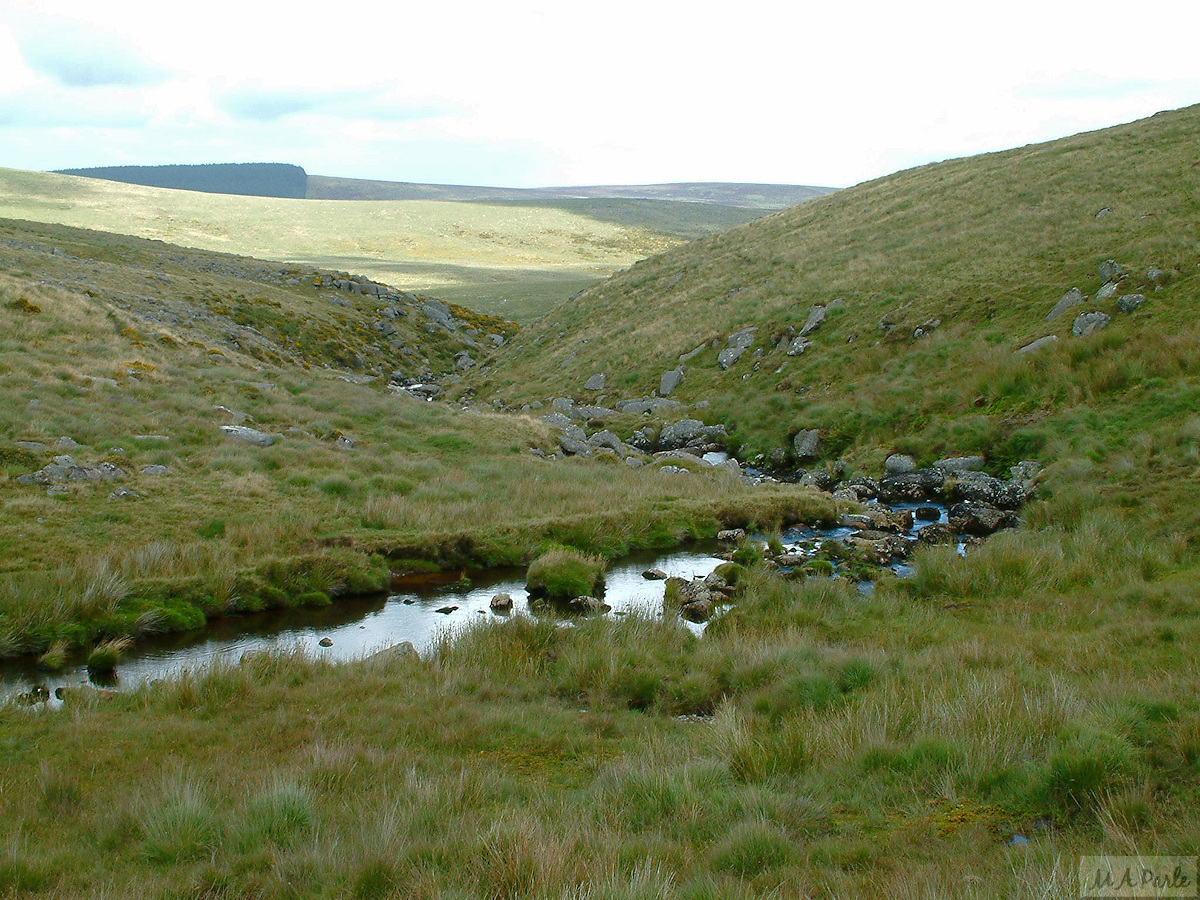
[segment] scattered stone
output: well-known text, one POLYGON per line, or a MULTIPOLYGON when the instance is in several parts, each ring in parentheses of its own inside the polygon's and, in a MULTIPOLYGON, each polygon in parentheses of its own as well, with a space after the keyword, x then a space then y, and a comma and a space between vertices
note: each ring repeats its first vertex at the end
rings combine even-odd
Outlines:
POLYGON ((1118 280, 1124 273, 1124 267, 1119 264, 1114 260, 1109 259, 1102 262, 1098 269, 1098 274, 1100 279, 1105 282, 1110 282, 1118 280))
POLYGON ((233 439, 261 447, 272 446, 275 442, 275 437, 259 430, 240 425, 224 425, 219 428, 225 435, 233 439))
MULTIPOLYGON (((140 495, 126 487, 122 486, 109 494, 109 499, 119 500, 126 499, 140 499, 140 495)), ((48 493, 55 496, 66 492, 65 486, 56 486, 48 489, 48 493)))
POLYGON ((1094 332, 1107 326, 1111 319, 1109 315, 1100 311, 1082 313, 1076 317, 1072 327, 1072 334, 1078 337, 1084 338, 1089 336, 1094 332))
POLYGON ((786 355, 792 357, 802 354, 812 343, 805 338, 798 336, 792 340, 786 351, 786 355))
POLYGON ((459 608, 457 605, 449 605, 438 608, 435 612, 442 614, 447 615, 455 611, 459 608))
POLYGON ((802 461, 815 459, 820 455, 821 449, 820 433, 818 429, 806 429, 797 433, 793 440, 793 449, 796 460, 802 461))
POLYGON ((1146 298, 1141 294, 1128 294, 1120 297, 1117 302, 1118 309, 1123 312, 1129 313, 1137 309, 1144 303, 1146 298))
POLYGON ((746 536, 746 529, 738 528, 719 531, 716 536, 717 540, 721 542, 737 542, 743 540, 746 536))
POLYGON ((665 465, 659 468, 659 471, 665 474, 674 475, 690 475, 691 473, 688 469, 671 465, 665 465))
POLYGON ((647 580, 664 580, 668 577, 667 573, 660 569, 655 568, 651 568, 642 573, 643 578, 647 580))
POLYGON ((671 394, 682 380, 684 372, 684 368, 682 365, 674 369, 663 373, 660 378, 659 395, 665 398, 671 394))
POLYGON ((339 435, 334 443, 335 448, 339 450, 348 451, 355 449, 357 442, 356 440, 346 435, 339 435))
POLYGON ((34 441, 15 441, 15 447, 32 452, 45 452, 51 448, 46 444, 34 441))
POLYGON ((606 377, 604 373, 595 373, 587 379, 584 385, 585 390, 596 392, 604 390, 605 387, 606 377))
POLYGON ((691 350, 679 356, 679 362, 684 363, 688 362, 709 347, 709 342, 705 341, 700 344, 691 350))
POLYGON ((318 642, 319 646, 328 648, 333 646, 333 640, 327 637, 324 637, 318 642))
POLYGON ((1165 284, 1169 276, 1167 272, 1158 268, 1150 268, 1147 272, 1146 276, 1148 281, 1157 289, 1165 284))
POLYGON ((513 608, 514 602, 510 594, 506 593, 497 593, 490 600, 489 605, 492 610, 501 611, 508 611, 513 608))
POLYGON ((814 305, 811 309, 804 325, 799 332, 799 337, 803 338, 817 329, 823 324, 826 318, 826 307, 819 305, 814 305))
POLYGON ((917 520, 928 522, 936 522, 940 520, 941 516, 941 512, 940 508, 933 506, 921 506, 916 509, 914 515, 917 520))
POLYGON ((642 460, 632 456, 628 456, 623 459, 624 463, 632 468, 642 468, 645 464, 642 460))
POLYGON ((744 348, 736 347, 722 349, 718 355, 718 365, 721 370, 728 370, 740 357, 744 352, 744 348))
POLYGON ((896 475, 908 473, 915 471, 917 467, 916 462, 912 457, 906 454, 892 454, 887 457, 884 464, 885 471, 887 475, 896 475))
POLYGON ((1111 207, 1103 207, 1095 213, 1094 217, 1098 219, 1108 215, 1113 211, 1111 207))
POLYGON ((476 366, 477 364, 470 355, 469 351, 463 350, 455 354, 454 359, 455 368, 459 371, 466 371, 476 366))
POLYGON ((1084 302, 1084 297, 1081 291, 1077 288, 1073 287, 1060 299, 1046 316, 1044 321, 1051 321, 1057 318, 1069 309, 1084 302))
POLYGON ((1119 285, 1115 281, 1111 281, 1104 284, 1096 293, 1095 299, 1100 300, 1107 299, 1115 295, 1119 285))
POLYGON ((1020 348, 1014 352, 1023 354, 1036 352, 1046 347, 1051 346, 1058 341, 1058 335, 1048 335, 1035 340, 1028 344, 1020 348))
POLYGON ((60 449, 77 449, 82 446, 72 438, 68 436, 63 436, 56 439, 53 443, 53 447, 60 449))
POLYGON ((164 476, 170 474, 170 468, 164 465, 147 465, 140 468, 140 474, 144 476, 164 476))

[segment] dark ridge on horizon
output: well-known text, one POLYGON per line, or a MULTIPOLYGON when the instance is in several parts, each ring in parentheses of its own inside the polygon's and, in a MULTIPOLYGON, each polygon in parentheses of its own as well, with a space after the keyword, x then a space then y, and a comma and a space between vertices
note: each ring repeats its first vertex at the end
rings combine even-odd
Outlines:
POLYGON ((72 175, 151 187, 235 195, 299 199, 305 198, 307 189, 307 174, 302 167, 279 163, 216 163, 199 165, 121 166, 96 167, 54 170, 54 174, 72 175))

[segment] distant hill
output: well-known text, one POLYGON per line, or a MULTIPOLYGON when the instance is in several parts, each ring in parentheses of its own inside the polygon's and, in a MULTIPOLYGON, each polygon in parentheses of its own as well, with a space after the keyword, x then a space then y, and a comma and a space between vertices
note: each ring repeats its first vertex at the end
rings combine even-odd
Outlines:
POLYGON ((461 185, 447 185, 369 180, 309 175, 307 196, 311 199, 359 200, 401 200, 424 199, 478 202, 616 198, 690 202, 759 210, 777 210, 834 192, 835 188, 798 185, 713 182, 679 183, 641 185, 576 186, 525 189, 461 185))
POLYGON ((57 170, 55 174, 66 174, 144 186, 224 194, 301 199, 306 196, 307 174, 302 167, 288 164, 268 163, 224 163, 197 165, 125 166, 99 167, 57 170))

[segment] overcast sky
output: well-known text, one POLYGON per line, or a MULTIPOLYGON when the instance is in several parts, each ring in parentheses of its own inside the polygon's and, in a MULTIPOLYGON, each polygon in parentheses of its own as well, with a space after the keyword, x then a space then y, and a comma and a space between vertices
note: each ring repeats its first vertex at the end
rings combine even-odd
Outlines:
POLYGON ((309 173, 405 181, 523 186, 710 181, 771 182, 845 186, 921 163, 1065 136, 1200 102, 1200 3, 1149 0, 1133 3, 1009 0, 1005 3, 907 2, 788 3, 603 0, 595 3, 451 0, 269 4, 253 0, 215 0, 185 5, 135 0, 0 0, 0 166, 39 170, 104 165, 264 161, 301 164, 309 173))

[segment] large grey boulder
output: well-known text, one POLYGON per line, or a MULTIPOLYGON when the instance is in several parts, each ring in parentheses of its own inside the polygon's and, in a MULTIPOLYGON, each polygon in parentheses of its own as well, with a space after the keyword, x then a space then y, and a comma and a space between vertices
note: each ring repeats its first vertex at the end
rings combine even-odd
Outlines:
POLYGON ((584 385, 585 390, 596 392, 604 390, 606 379, 605 373, 595 373, 587 379, 584 385))
POLYGON ((1119 264, 1114 260, 1109 259, 1102 262, 1098 269, 1098 273, 1101 280, 1106 282, 1118 280, 1124 274, 1124 267, 1119 264))
POLYGON ((682 365, 674 369, 663 373, 660 378, 659 395, 662 397, 667 397, 672 393, 682 380, 684 372, 684 368, 682 365))
POLYGON ((682 404, 677 401, 659 397, 645 398, 618 401, 615 405, 616 409, 620 412, 633 415, 640 415, 651 413, 669 414, 677 412, 683 408, 682 404))
POLYGON ((1001 509, 1018 509, 1033 492, 1030 484, 1011 481, 1004 481, 980 472, 957 472, 947 491, 953 499, 961 501, 986 505, 1001 509))
POLYGON ((224 425, 219 428, 227 437, 259 447, 268 447, 275 443, 274 436, 247 426, 235 425, 224 425))
POLYGON ((1132 312, 1138 308, 1144 303, 1146 298, 1141 294, 1128 294, 1120 297, 1117 302, 1118 309, 1123 312, 1132 312))
POLYGON ((815 459, 820 455, 821 449, 820 432, 816 429, 806 429, 797 433, 793 440, 793 448, 796 459, 802 461, 815 459))
POLYGON ((1057 318, 1071 308, 1084 302, 1084 296, 1079 289, 1073 287, 1060 299, 1046 316, 1044 321, 1051 321, 1057 318))
POLYGON ((1078 337, 1084 338, 1107 326, 1112 318, 1102 311, 1092 311, 1078 315, 1072 326, 1072 334, 1078 337))
POLYGON ((692 419, 683 419, 678 422, 664 426, 659 433, 657 444, 663 450, 679 449, 690 445, 721 444, 727 436, 724 425, 716 425, 708 426, 698 420, 692 419))

